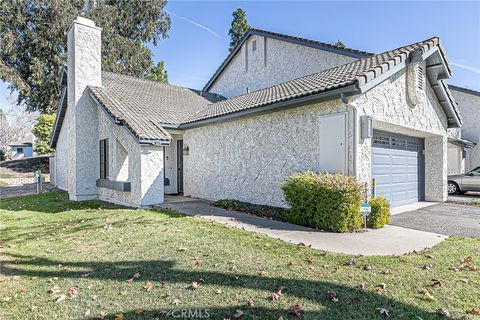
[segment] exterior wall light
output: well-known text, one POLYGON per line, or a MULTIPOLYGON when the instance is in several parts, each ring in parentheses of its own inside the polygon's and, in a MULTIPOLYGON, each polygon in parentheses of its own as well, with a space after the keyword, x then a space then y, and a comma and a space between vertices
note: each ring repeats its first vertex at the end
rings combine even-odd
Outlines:
POLYGON ((184 155, 188 155, 189 153, 189 147, 188 146, 184 146, 183 149, 183 153, 184 155))

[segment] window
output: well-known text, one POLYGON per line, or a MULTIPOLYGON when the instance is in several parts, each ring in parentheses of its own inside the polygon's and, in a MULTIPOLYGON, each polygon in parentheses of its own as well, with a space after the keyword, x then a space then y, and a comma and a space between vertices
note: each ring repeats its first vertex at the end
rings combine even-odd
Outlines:
POLYGON ((256 44, 257 44, 255 39, 252 43, 252 51, 256 51, 257 47, 256 44))
POLYGON ((390 145, 390 141, 389 137, 381 136, 374 136, 373 139, 373 143, 379 145, 390 145))
POLYGON ((108 139, 104 139, 99 141, 100 143, 100 179, 108 179, 109 173, 109 166, 108 168, 109 160, 109 156, 108 139))
POLYGON ((23 153, 23 148, 17 148, 17 153, 19 154, 23 153))

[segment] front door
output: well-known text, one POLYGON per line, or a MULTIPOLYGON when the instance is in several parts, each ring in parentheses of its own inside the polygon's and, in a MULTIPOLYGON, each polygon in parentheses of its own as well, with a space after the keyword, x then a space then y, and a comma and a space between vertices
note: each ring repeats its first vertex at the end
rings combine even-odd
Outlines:
POLYGON ((178 140, 177 143, 177 189, 178 193, 183 193, 183 140, 178 140))

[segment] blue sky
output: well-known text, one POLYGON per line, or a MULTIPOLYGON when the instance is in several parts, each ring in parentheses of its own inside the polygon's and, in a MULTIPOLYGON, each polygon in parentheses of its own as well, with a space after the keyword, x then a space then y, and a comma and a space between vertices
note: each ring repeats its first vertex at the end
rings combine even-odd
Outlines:
MULTIPOLYGON (((166 8, 171 13, 172 25, 168 39, 162 41, 155 47, 151 46, 155 61, 164 60, 169 74, 170 83, 198 89, 204 85, 228 54, 229 39, 228 35, 232 11, 241 6, 247 13, 248 22, 253 27, 307 38, 334 44, 339 39, 351 48, 373 52, 383 52, 407 44, 423 40, 435 35, 440 36, 453 70, 453 77, 447 82, 480 91, 480 2, 415 1, 351 2, 342 1, 326 2, 249 1, 245 2, 231 1, 170 1, 166 8)), ((0 108, 8 104, 4 97, 9 93, 4 83, 0 88, 0 108)))

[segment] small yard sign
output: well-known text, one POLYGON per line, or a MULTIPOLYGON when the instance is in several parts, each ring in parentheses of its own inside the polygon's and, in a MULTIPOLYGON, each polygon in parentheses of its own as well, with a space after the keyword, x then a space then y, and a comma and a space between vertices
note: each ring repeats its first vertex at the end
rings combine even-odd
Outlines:
POLYGON ((371 206, 367 203, 362 203, 361 206, 361 212, 362 216, 368 216, 371 212, 371 206))

